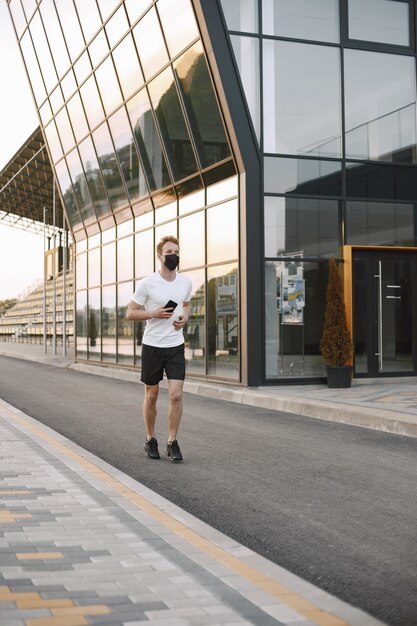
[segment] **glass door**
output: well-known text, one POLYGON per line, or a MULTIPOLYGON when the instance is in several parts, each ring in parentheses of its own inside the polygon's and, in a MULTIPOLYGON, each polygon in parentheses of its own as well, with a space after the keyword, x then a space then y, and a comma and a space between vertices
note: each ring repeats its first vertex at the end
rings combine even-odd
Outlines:
POLYGON ((355 376, 374 376, 410 375, 416 373, 416 255, 412 253, 400 253, 385 251, 355 251, 353 257, 353 328, 355 349, 354 364, 355 376))

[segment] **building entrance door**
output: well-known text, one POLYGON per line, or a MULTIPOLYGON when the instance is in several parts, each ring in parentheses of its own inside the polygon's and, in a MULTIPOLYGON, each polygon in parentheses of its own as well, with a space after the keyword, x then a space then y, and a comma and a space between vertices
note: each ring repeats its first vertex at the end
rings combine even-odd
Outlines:
POLYGON ((413 252, 404 252, 380 250, 353 250, 353 330, 354 352, 354 377, 376 377, 417 374, 417 254, 413 252))

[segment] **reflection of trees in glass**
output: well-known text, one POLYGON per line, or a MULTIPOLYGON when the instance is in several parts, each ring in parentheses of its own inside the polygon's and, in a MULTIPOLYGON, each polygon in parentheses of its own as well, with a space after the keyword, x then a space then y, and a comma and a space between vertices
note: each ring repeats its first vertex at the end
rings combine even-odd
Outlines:
POLYGON ((198 348, 202 348, 204 354, 205 320, 205 285, 203 284, 195 290, 191 298, 191 307, 189 319, 187 325, 184 330, 184 335, 185 343, 193 350, 198 348))
POLYGON ((237 272, 236 267, 227 274, 210 279, 208 283, 208 347, 209 359, 216 360, 219 351, 226 351, 229 355, 238 353, 238 311, 237 272))
POLYGON ((89 317, 89 336, 90 344, 91 348, 96 346, 96 341, 98 333, 96 317, 96 312, 95 310, 90 308, 89 317))
POLYGON ((116 337, 116 311, 115 307, 102 307, 102 319, 103 337, 116 337))

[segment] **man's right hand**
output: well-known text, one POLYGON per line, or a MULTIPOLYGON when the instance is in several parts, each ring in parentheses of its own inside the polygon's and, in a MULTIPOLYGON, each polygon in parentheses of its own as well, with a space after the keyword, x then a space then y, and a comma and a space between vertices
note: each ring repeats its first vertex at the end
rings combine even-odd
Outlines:
POLYGON ((165 308, 162 306, 152 312, 152 317, 160 319, 169 319, 172 315, 174 309, 172 308, 165 308))

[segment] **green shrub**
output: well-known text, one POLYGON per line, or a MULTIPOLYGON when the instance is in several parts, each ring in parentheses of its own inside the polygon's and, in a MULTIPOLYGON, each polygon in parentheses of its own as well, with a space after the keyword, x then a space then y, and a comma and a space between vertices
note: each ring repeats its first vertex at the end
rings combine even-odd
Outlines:
POLYGON ((344 304, 342 283, 341 279, 335 258, 329 258, 329 272, 326 296, 326 302, 324 326, 320 346, 321 353, 327 364, 332 367, 340 367, 347 364, 351 357, 352 353, 352 343, 350 333, 347 324, 346 313, 344 304))

